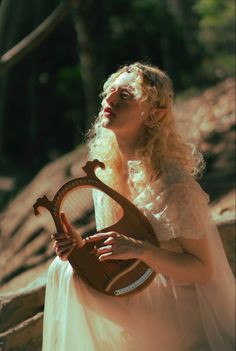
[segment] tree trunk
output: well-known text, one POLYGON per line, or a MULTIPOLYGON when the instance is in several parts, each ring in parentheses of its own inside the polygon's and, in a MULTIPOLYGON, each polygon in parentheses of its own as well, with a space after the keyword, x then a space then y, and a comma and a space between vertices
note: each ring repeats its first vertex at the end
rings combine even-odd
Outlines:
POLYGON ((39 26, 24 38, 0 58, 0 74, 6 73, 9 69, 23 58, 43 41, 65 17, 68 13, 71 7, 71 1, 62 1, 58 6, 47 19, 42 22, 39 26))
POLYGON ((78 46, 79 62, 81 70, 81 76, 83 84, 86 103, 86 123, 85 127, 87 128, 91 125, 91 121, 95 115, 97 110, 97 93, 96 84, 97 86, 96 78, 95 69, 96 71, 95 59, 94 61, 95 55, 93 45, 93 41, 90 35, 89 24, 87 19, 87 15, 88 11, 87 4, 82 1, 74 7, 74 19, 75 27, 77 34, 78 46))
POLYGON ((166 30, 166 22, 167 22, 166 18, 167 10, 166 12, 167 6, 166 0, 161 0, 162 6, 162 10, 160 13, 160 43, 161 51, 163 62, 164 69, 172 76, 173 68, 171 50, 168 30, 166 30))
POLYGON ((200 49, 198 47, 196 44, 197 40, 195 30, 196 32, 197 25, 196 20, 197 22, 197 17, 192 10, 195 2, 194 0, 190 0, 187 2, 183 0, 165 0, 169 9, 169 11, 174 17, 177 23, 182 29, 181 33, 187 49, 190 54, 190 56, 197 53, 195 52, 200 49))
MULTIPOLYGON (((10 93, 10 89, 12 81, 10 69, 14 67, 17 63, 31 53, 31 51, 38 47, 40 44, 58 25, 65 18, 72 6, 73 0, 67 0, 61 1, 54 11, 44 20, 45 12, 49 12, 53 4, 49 5, 44 1, 39 0, 34 2, 34 10, 31 14, 30 20, 26 25, 22 24, 22 18, 26 16, 26 11, 28 11, 29 0, 20 1, 10 0, 6 0, 2 3, 0 15, 0 75, 2 74, 0 81, 0 160, 3 165, 6 157, 4 149, 7 142, 4 131, 7 128, 6 123, 7 118, 6 111, 6 100, 10 93), (29 35, 28 32, 30 27, 35 28, 29 35), (8 25, 10 21, 11 26, 8 25)), ((38 73, 37 67, 39 59, 35 58, 32 62, 32 71, 29 72, 29 82, 28 86, 29 98, 29 124, 25 122, 25 128, 29 125, 29 130, 27 134, 29 141, 29 145, 34 145, 37 128, 36 124, 37 118, 37 96, 36 91, 37 87, 38 73)))

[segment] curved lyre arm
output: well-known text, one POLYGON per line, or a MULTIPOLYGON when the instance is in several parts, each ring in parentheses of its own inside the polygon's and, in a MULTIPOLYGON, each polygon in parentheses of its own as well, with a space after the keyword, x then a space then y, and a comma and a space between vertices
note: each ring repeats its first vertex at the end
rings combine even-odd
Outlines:
MULTIPOLYGON (((60 214, 55 208, 54 205, 54 200, 52 201, 49 200, 45 194, 42 198, 38 198, 34 205, 33 206, 35 215, 37 216, 41 215, 40 214, 39 208, 42 207, 46 208, 51 214, 55 224, 56 229, 58 233, 63 233, 66 231, 65 230, 61 221, 60 214)), ((85 242, 80 236, 76 236, 72 233, 70 233, 72 237, 76 240, 78 247, 83 247, 85 243, 85 242)))
POLYGON ((90 179, 95 179, 98 183, 94 186, 98 189, 101 190, 111 197, 114 200, 121 205, 122 209, 125 206, 133 206, 133 209, 136 210, 136 208, 132 203, 132 202, 127 199, 122 195, 105 184, 96 176, 95 171, 97 167, 102 167, 100 168, 105 169, 105 164, 100 161, 96 159, 92 161, 88 161, 84 167, 82 167, 90 179))
POLYGON ((41 215, 40 214, 39 208, 42 207, 46 208, 51 214, 55 223, 56 228, 58 232, 64 232, 64 229, 60 219, 53 209, 53 201, 50 201, 45 194, 42 198, 38 198, 34 205, 33 204, 34 214, 37 216, 41 215))
MULTIPOLYGON (((97 167, 105 168, 104 164, 96 159, 95 160, 87 162, 83 168, 87 176, 82 177, 70 180, 63 185, 57 192, 54 197, 50 202, 46 196, 38 199, 34 205, 34 212, 36 215, 40 215, 38 208, 41 207, 45 207, 51 214, 55 223, 56 229, 58 233, 63 233, 64 231, 63 225, 61 221, 61 205, 65 196, 71 191, 78 187, 90 187, 95 188, 102 191, 109 196, 119 204, 123 210, 123 214, 121 218, 118 222, 124 222, 127 215, 127 209, 129 209, 129 213, 132 213, 138 217, 143 216, 143 221, 147 221, 145 217, 134 204, 116 191, 111 188, 105 184, 96 176, 95 171, 97 167)), ((83 247, 85 243, 82 238, 71 233, 71 234, 77 243, 78 247, 83 247)))

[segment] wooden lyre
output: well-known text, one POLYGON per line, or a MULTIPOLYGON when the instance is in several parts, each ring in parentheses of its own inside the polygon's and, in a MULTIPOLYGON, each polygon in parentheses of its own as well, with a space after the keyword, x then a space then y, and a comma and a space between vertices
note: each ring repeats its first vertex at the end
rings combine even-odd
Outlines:
MULTIPOLYGON (((75 238, 77 244, 68 257, 70 263, 74 270, 83 281, 102 293, 114 296, 123 296, 136 293, 146 287, 154 278, 156 274, 151 268, 141 261, 136 259, 122 260, 113 260, 99 261, 97 256, 90 254, 95 243, 88 243, 82 246, 81 245, 82 240, 80 236, 75 238)), ((64 232, 60 217, 63 203, 68 195, 76 189, 89 187, 99 189, 116 201, 122 207, 122 217, 114 224, 101 230, 101 232, 115 231, 138 240, 148 241, 157 246, 159 244, 153 228, 144 214, 131 202, 123 196, 106 185, 94 174, 97 167, 106 168, 103 163, 95 159, 92 161, 88 161, 86 165, 82 167, 87 176, 74 179, 64 184, 57 192, 51 202, 46 196, 39 198, 33 206, 35 215, 39 214, 39 207, 45 207, 51 214, 55 224, 58 233, 64 232)), ((95 245, 99 245, 98 241, 95 245)))

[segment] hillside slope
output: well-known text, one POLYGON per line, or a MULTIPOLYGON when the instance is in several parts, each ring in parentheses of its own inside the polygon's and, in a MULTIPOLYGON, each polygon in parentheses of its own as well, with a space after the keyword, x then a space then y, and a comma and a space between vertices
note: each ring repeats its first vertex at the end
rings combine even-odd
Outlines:
MULTIPOLYGON (((26 188, 2 211, 0 233, 1 237, 0 276, 2 282, 0 290, 0 349, 6 351, 14 350, 37 351, 41 350, 42 325, 45 283, 45 273, 54 255, 48 234, 53 230, 47 215, 37 220, 33 213, 32 206, 36 199, 46 193, 50 199, 62 184, 72 178, 82 176, 81 168, 86 162, 86 147, 81 147, 45 166, 26 188)), ((234 271, 235 221, 235 202, 234 189, 235 167, 234 159, 235 155, 235 86, 233 78, 227 80, 186 101, 176 104, 176 117, 182 121, 181 129, 185 131, 187 136, 193 135, 197 144, 204 153, 207 163, 206 171, 200 182, 203 187, 210 195, 212 212, 219 229, 228 259, 234 271)))

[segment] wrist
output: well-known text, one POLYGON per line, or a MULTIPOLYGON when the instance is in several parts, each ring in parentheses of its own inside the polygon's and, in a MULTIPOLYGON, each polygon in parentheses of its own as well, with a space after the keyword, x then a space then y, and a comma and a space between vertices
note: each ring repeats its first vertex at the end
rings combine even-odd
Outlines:
POLYGON ((151 255, 152 255, 153 250, 154 246, 150 243, 145 241, 143 241, 141 246, 140 249, 139 255, 138 259, 144 262, 144 263, 148 263, 149 260, 151 255))

